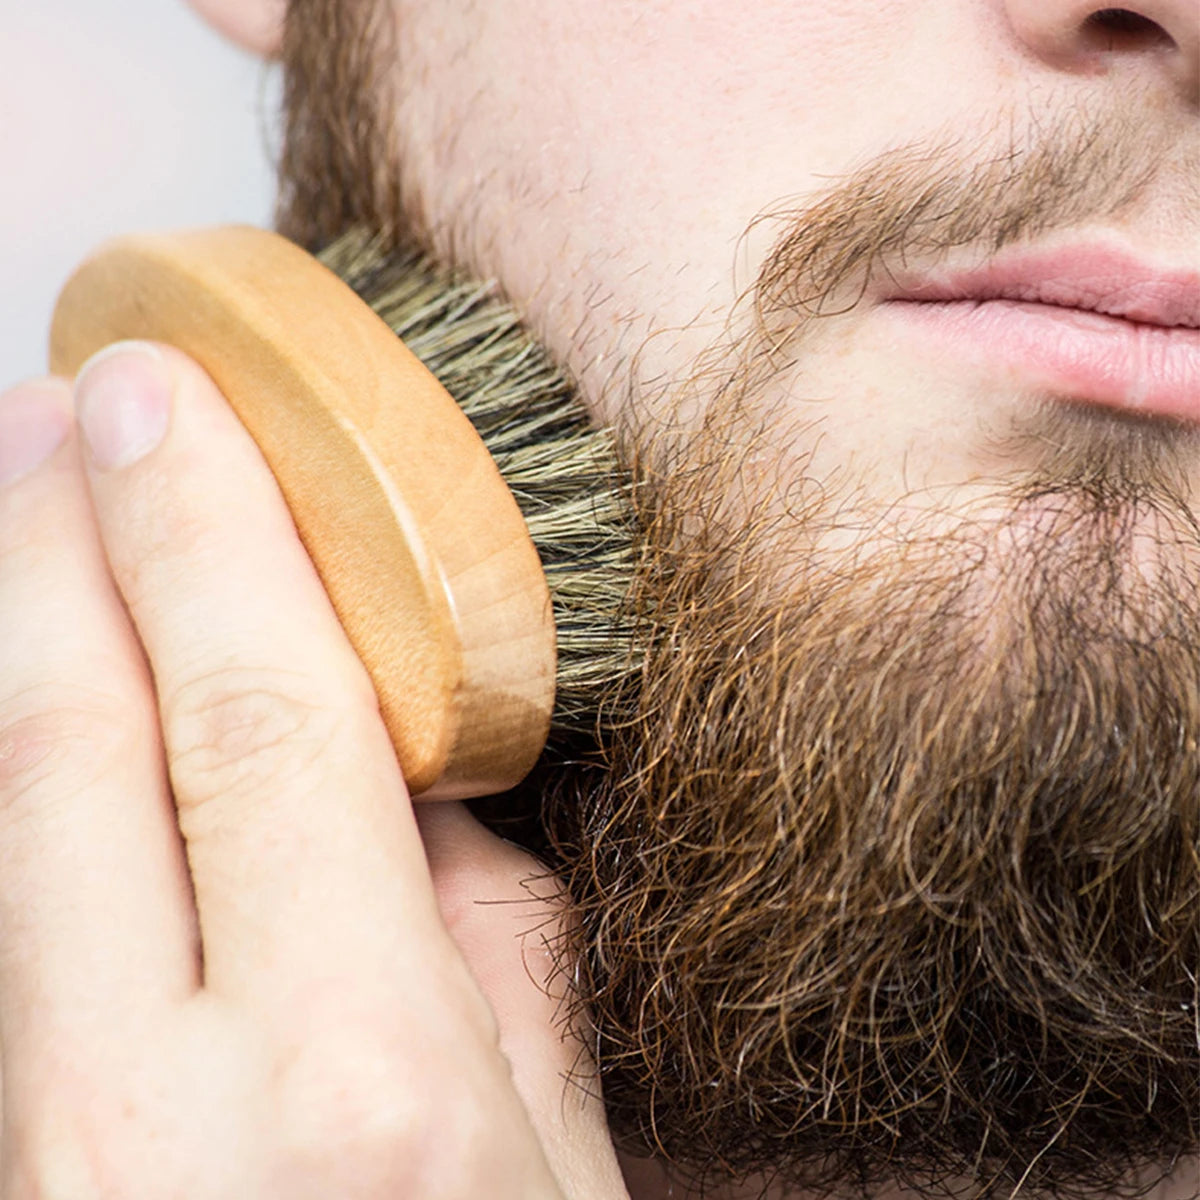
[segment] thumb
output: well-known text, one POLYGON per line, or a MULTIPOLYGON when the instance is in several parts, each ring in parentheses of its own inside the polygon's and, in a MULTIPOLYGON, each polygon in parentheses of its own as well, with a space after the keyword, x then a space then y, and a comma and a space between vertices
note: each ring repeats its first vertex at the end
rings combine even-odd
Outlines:
POLYGON ((459 803, 416 804, 415 808, 443 919, 494 1013, 500 1030, 500 1047, 511 1065, 514 1083, 533 1124, 555 1177, 569 1200, 628 1200, 607 1126, 597 1072, 587 1048, 565 1027, 561 1001, 567 988, 553 950, 566 918, 560 886, 534 858, 490 833, 459 803))

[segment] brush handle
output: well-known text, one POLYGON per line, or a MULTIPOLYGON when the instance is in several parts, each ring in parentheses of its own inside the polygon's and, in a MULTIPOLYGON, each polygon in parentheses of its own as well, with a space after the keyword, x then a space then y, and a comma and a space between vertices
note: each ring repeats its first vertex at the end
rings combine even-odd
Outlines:
POLYGON ((111 342, 133 337, 177 346, 206 368, 260 448, 274 475, 346 633, 370 674, 408 787, 424 800, 492 794, 518 783, 533 765, 547 737, 554 692, 555 642, 551 603, 539 559, 514 500, 484 444, 450 395, 362 300, 326 267, 279 235, 248 228, 227 228, 176 235, 128 237, 108 244, 79 268, 60 295, 51 332, 51 370, 72 377, 89 356, 111 342))

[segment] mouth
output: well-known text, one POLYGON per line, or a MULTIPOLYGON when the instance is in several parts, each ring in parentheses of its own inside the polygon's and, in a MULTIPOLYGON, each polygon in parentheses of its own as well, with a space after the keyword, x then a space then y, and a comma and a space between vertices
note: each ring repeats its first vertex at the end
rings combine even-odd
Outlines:
POLYGON ((1121 409, 1133 413, 1200 424, 1200 272, 1158 270, 1129 256, 1092 246, 999 258, 981 269, 954 274, 894 279, 881 309, 937 351, 980 364, 1014 386, 1047 390, 1067 400, 1121 409))

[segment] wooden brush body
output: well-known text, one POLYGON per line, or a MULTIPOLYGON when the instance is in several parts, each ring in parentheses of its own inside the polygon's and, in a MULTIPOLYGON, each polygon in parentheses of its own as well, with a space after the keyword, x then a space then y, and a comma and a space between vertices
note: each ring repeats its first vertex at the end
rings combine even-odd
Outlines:
POLYGON ((244 227, 185 234, 129 237, 109 244, 80 267, 61 293, 51 333, 51 368, 73 376, 89 356, 114 341, 132 338, 168 342, 192 356, 209 372, 265 455, 348 637, 370 674, 407 783, 422 800, 494 794, 515 785, 531 768, 545 744, 555 697, 555 626, 545 576, 518 507, 485 445, 446 390, 354 292, 315 259, 278 235, 244 227))

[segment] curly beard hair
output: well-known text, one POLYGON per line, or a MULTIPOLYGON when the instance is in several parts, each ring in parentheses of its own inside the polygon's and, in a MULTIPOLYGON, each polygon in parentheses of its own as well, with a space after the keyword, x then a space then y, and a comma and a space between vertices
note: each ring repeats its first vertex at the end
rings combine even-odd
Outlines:
MULTIPOLYGON (((668 460, 641 431, 642 572, 631 603, 645 655, 636 683, 606 701, 616 734, 600 765, 546 764, 539 828, 530 834, 564 880, 577 916, 562 953, 577 1021, 599 1063, 614 1131, 631 1146, 663 1155, 702 1187, 754 1176, 807 1190, 873 1192, 896 1181, 926 1193, 1120 1195, 1140 1167, 1163 1173, 1200 1144, 1200 589, 1200 546, 1184 464, 1196 462, 1196 439, 1182 430, 1053 409, 1013 453, 1063 445, 968 512, 936 513, 836 558, 819 550, 822 530, 887 522, 801 473, 733 518, 726 501, 746 493, 746 409, 717 403, 702 431, 668 460)), ((1133 96, 1126 112, 1082 113, 1073 127, 1047 128, 1036 148, 967 157, 962 140, 899 149, 838 182, 825 200, 793 214, 754 291, 762 346, 802 350, 805 321, 846 301, 880 265, 959 246, 1000 246, 1119 210, 1160 167, 1175 167, 1175 195, 1195 194, 1196 164, 1170 152, 1192 144, 1138 116, 1133 96)), ((314 249, 354 225, 428 245, 434 222, 403 154, 404 106, 425 81, 418 55, 379 0, 290 0, 285 47, 287 128, 281 163, 280 229, 314 249)))
MULTIPOLYGON (((636 694, 613 698, 630 712, 604 771, 581 787, 577 771, 563 778, 545 817, 579 922, 564 959, 574 963, 576 1017, 591 1033, 613 1127, 633 1150, 663 1155, 696 1184, 757 1176, 805 1190, 873 1192, 894 1181, 924 1193, 1118 1196, 1140 1169, 1165 1171, 1200 1140, 1200 595, 1195 584, 1200 534, 1182 496, 1164 483, 1164 446, 1151 430, 1107 431, 1127 443, 1127 466, 1070 475, 1061 461, 989 513, 849 562, 787 558, 790 583, 763 579, 777 525, 763 518, 761 537, 725 541, 720 519, 696 520, 712 506, 714 471, 696 454, 642 496, 648 507, 647 560, 636 605, 650 651, 636 694)), ((810 530, 831 516, 814 510, 802 522, 810 530)))

